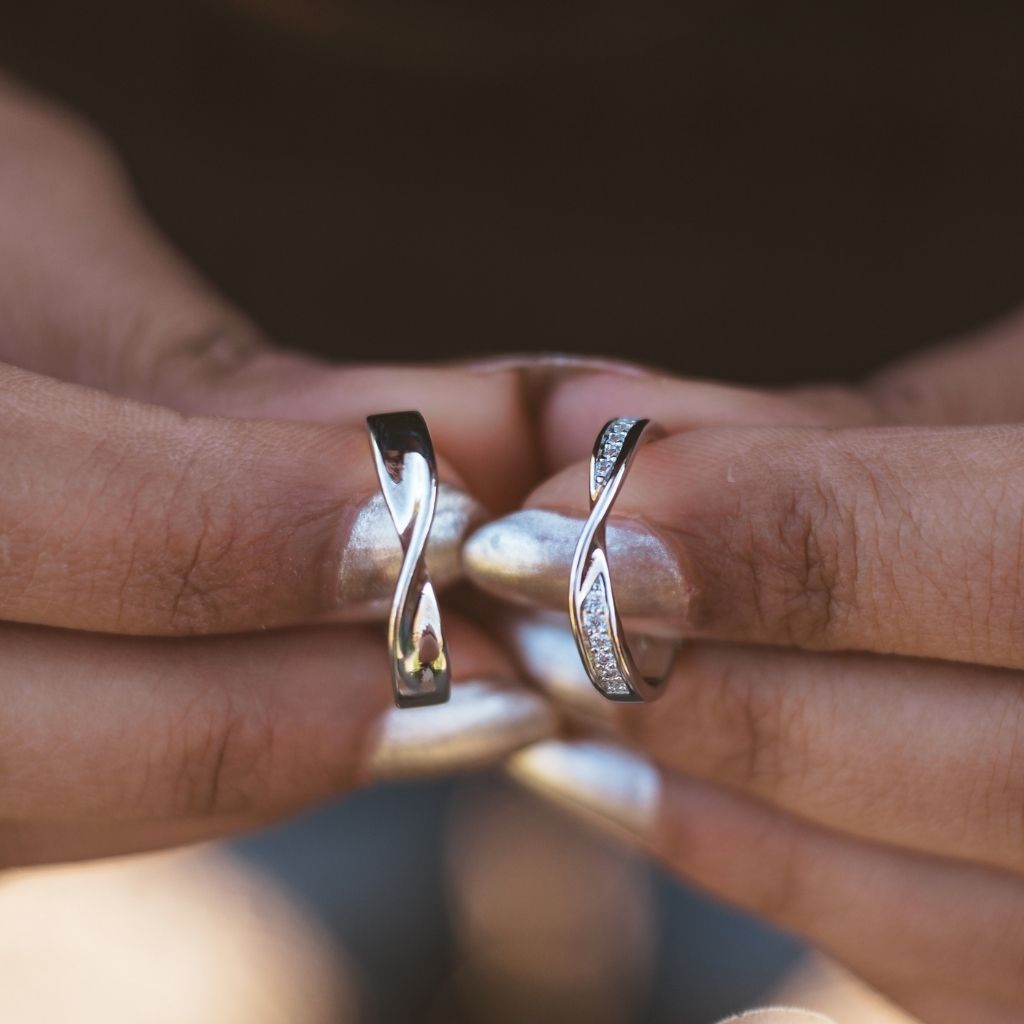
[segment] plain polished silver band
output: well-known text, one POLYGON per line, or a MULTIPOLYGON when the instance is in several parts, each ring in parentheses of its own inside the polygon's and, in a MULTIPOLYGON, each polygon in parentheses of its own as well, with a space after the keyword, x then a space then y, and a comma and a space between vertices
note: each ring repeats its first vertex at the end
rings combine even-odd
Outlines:
POLYGON ((607 422, 596 438, 590 465, 590 514, 575 548, 569 587, 569 609, 572 628, 578 649, 591 681, 597 690, 610 700, 620 702, 651 701, 663 691, 662 683, 670 670, 679 642, 649 637, 636 637, 632 651, 625 640, 623 626, 616 609, 605 542, 605 523, 639 447, 662 432, 648 419, 621 417, 607 422))
POLYGON ((417 411, 371 415, 366 419, 380 485, 404 554, 391 607, 388 634, 395 702, 401 708, 445 703, 450 697, 450 663, 437 600, 427 569, 424 554, 434 516, 437 494, 437 471, 433 447, 425 421, 417 411))

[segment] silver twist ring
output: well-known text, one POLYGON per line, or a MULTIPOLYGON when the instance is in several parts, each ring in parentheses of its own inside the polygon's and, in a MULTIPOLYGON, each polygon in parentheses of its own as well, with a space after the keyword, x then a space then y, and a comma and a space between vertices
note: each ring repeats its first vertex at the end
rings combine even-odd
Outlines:
POLYGON ((398 534, 403 556, 389 616, 388 637, 395 702, 401 708, 445 703, 450 697, 450 663, 437 600, 426 566, 425 549, 434 517, 437 493, 437 472, 433 447, 425 421, 419 413, 410 411, 367 416, 373 454, 383 496, 398 534))
POLYGON ((620 702, 651 701, 663 691, 662 683, 670 670, 679 642, 649 637, 637 637, 632 651, 624 639, 624 629, 615 605, 605 541, 605 523, 640 445, 656 436, 661 431, 648 419, 621 417, 607 422, 596 438, 590 465, 590 514, 575 548, 569 587, 569 609, 572 628, 580 654, 593 686, 609 700, 620 702))

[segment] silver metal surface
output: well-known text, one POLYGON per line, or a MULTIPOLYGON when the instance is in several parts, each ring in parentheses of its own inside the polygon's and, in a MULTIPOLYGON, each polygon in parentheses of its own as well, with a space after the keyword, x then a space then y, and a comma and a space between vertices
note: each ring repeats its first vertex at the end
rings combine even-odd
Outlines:
POLYGON ((626 642, 622 621, 616 609, 606 548, 605 528, 606 520, 640 445, 659 432, 650 420, 621 417, 608 422, 597 435, 590 464, 590 514, 576 545, 570 574, 569 595, 570 622, 579 652, 592 683, 607 699, 619 702, 649 701, 659 695, 678 648, 678 642, 639 636, 632 651, 626 642))
MULTIPOLYGON (((545 508, 526 508, 481 526, 463 546, 461 567, 478 586, 509 602, 565 611, 566 584, 576 545, 587 518, 545 508)), ((643 521, 615 518, 606 525, 606 553, 618 570, 615 599, 622 615, 628 619, 650 619, 662 625, 660 632, 678 632, 685 628, 690 591, 674 544, 668 534, 643 521)))
MULTIPOLYGON (((354 512, 340 557, 336 619, 350 621, 384 618, 387 614, 404 557, 390 512, 382 494, 377 493, 354 512)), ((434 517, 426 548, 426 557, 432 581, 438 589, 455 581, 462 573, 461 548, 468 534, 486 518, 486 512, 477 501, 453 485, 441 482, 439 486, 434 517)))
POLYGON ((426 566, 424 554, 436 507, 438 483, 433 447, 425 421, 419 413, 410 411, 367 416, 373 454, 383 496, 402 545, 403 557, 389 615, 388 637, 395 701, 402 708, 445 703, 450 697, 450 664, 438 603, 426 566))

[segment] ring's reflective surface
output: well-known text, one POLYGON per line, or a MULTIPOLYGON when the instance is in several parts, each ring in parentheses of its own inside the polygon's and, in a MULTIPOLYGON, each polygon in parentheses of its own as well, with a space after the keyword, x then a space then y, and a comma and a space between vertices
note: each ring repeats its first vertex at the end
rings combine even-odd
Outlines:
POLYGON ((678 646, 677 642, 638 636, 632 652, 625 641, 623 625, 616 610, 605 544, 605 523, 639 446, 660 432, 648 419, 621 417, 609 421, 597 435, 590 465, 590 514, 576 546, 570 577, 569 608, 572 627, 578 649, 592 683, 609 701, 634 702, 654 699, 661 691, 661 685, 670 670, 678 646))
POLYGON ((426 423, 417 411, 372 415, 366 418, 380 486, 404 553, 391 607, 388 632, 395 700, 399 708, 444 703, 450 698, 450 666, 437 598, 426 567, 424 553, 436 507, 437 489, 436 461, 426 423))

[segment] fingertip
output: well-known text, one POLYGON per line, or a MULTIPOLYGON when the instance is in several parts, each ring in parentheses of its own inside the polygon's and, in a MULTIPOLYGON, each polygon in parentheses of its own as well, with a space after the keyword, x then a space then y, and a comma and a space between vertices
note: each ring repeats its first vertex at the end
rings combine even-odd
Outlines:
MULTIPOLYGON (((403 550, 383 496, 376 492, 353 513, 343 547, 337 576, 339 588, 338 606, 329 612, 324 621, 355 621, 386 617, 403 559, 403 550)), ((433 584, 440 589, 456 582, 463 573, 462 546, 471 533, 486 521, 486 513, 482 505, 464 491, 447 483, 439 486, 435 516, 430 530, 425 556, 433 584)))
POLYGON ((796 1008, 779 1007, 749 1011, 725 1019, 719 1024, 838 1024, 835 1020, 818 1012, 796 1008))
MULTIPOLYGON (((560 610, 566 607, 569 577, 575 545, 583 529, 586 518, 549 509, 528 508, 489 523, 474 532, 463 547, 462 563, 469 580, 498 597, 532 606, 560 610)), ((606 536, 610 559, 620 567, 616 587, 617 600, 625 614, 682 621, 693 594, 688 575, 667 535, 639 520, 616 518, 607 525, 606 536)))
POLYGON ((677 377, 667 374, 632 374, 605 371, 565 376, 547 395, 541 422, 547 468, 556 469, 588 456, 599 428, 611 418, 628 415, 656 420, 669 434, 704 427, 775 425, 803 426, 830 423, 837 419, 833 408, 840 400, 852 419, 860 410, 850 395, 841 391, 828 392, 829 400, 825 402, 819 393, 810 392, 790 394, 677 377))
POLYGON ((404 409, 416 409, 426 420, 439 461, 447 463, 471 492, 491 509, 498 511, 516 505, 537 474, 531 431, 521 399, 518 375, 511 369, 489 373, 475 372, 467 367, 430 367, 403 365, 360 366, 339 368, 310 365, 284 396, 272 388, 258 414, 278 417, 343 421, 361 424, 367 415, 404 409))
POLYGON ((494 615, 496 635, 531 682, 543 692, 569 721, 591 731, 607 732, 614 722, 617 706, 604 698, 590 681, 570 628, 568 615, 562 612, 528 610, 503 604, 494 615))
POLYGON ((550 387, 540 412, 541 438, 545 463, 549 471, 559 469, 573 462, 586 458, 590 454, 597 433, 608 420, 623 415, 646 416, 652 394, 664 389, 664 379, 653 375, 638 376, 606 371, 563 375, 555 385, 550 387))
POLYGON ((482 680, 468 680, 453 685, 450 701, 444 705, 411 709, 389 709, 379 720, 366 759, 366 774, 371 781, 381 781, 451 772, 481 767, 499 760, 530 744, 553 737, 557 727, 554 711, 543 699, 528 690, 482 680))
POLYGON ((548 740, 522 749, 507 762, 507 769, 512 778, 537 795, 589 823, 631 842, 647 845, 658 840, 658 821, 662 810, 663 782, 662 775, 652 762, 621 746, 603 741, 575 740, 548 740))

